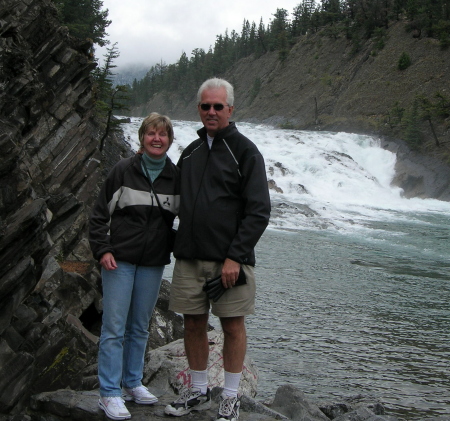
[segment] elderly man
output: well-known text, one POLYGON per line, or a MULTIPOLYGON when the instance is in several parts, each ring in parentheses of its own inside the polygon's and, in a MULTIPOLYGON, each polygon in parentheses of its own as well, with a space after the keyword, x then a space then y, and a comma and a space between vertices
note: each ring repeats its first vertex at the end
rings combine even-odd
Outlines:
POLYGON ((204 127, 198 131, 199 137, 184 150, 177 164, 181 169, 181 199, 179 216, 180 222, 174 249, 175 263, 171 290, 170 309, 184 315, 184 334, 185 348, 191 374, 191 387, 164 409, 167 415, 181 416, 193 410, 207 409, 211 404, 207 373, 209 347, 207 333, 209 310, 220 319, 224 335, 223 361, 225 382, 217 417, 218 421, 236 421, 239 416, 239 404, 238 389, 246 351, 245 315, 254 313, 255 291, 254 267, 255 263, 254 248, 268 224, 270 213, 270 201, 264 159, 255 145, 237 130, 234 122, 229 121, 233 111, 234 95, 233 88, 226 80, 214 78, 203 83, 198 92, 198 110, 204 127), (211 301, 203 288, 205 281, 219 276, 226 291, 217 302, 211 301), (244 285, 234 286, 238 278, 247 278, 244 285))

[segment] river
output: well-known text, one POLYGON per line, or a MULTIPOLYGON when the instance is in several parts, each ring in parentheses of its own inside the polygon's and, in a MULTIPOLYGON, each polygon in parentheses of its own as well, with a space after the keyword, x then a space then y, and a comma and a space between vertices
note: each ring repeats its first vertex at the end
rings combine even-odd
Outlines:
MULTIPOLYGON (((255 142, 265 157, 268 177, 277 185, 277 191, 271 189, 272 211, 270 224, 257 247, 257 313, 247 319, 249 353, 259 370, 258 399, 272 398, 280 385, 289 383, 301 389, 307 396, 320 402, 338 402, 343 398, 360 394, 374 396, 385 405, 389 413, 403 420, 423 420, 433 416, 450 415, 450 246, 450 203, 428 199, 404 199, 400 189, 389 185, 394 175, 395 155, 381 148, 379 139, 355 134, 282 130, 262 125, 238 123, 240 130, 255 142)), ((182 149, 196 137, 197 122, 174 121, 176 139, 168 154, 176 162, 182 149)), ((132 118, 132 123, 122 125, 131 144, 137 148, 137 132, 141 119, 132 118)), ((171 279, 171 265, 166 269, 165 277, 171 279)))

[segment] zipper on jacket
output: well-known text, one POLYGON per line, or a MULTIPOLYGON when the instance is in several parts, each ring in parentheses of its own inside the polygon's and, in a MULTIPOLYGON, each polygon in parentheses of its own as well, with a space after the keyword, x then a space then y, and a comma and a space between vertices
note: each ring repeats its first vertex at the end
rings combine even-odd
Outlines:
MULTIPOLYGON (((191 221, 190 226, 191 232, 190 236, 193 240, 194 238, 194 218, 196 206, 201 189, 202 189, 204 177, 206 172, 207 166, 208 166, 210 157, 211 151, 207 142, 205 142, 207 149, 208 147, 208 152, 206 161, 200 181, 199 187, 194 201, 193 211, 191 214, 191 221)), ((196 248, 194 251, 195 251, 196 254, 196 248)))

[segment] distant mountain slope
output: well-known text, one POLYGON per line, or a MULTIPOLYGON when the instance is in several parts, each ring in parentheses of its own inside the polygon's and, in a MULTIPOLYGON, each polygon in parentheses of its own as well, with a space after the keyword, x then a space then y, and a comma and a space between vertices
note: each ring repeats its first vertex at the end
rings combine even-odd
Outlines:
POLYGON ((150 66, 142 64, 129 64, 131 65, 119 66, 112 72, 115 74, 113 83, 116 85, 132 85, 135 80, 139 81, 139 80, 143 79, 149 70, 150 66))
MULTIPOLYGON (((394 122, 393 109, 403 108, 406 113, 411 109, 417 94, 432 99, 438 92, 450 98, 450 49, 442 50, 435 39, 427 38, 414 38, 412 34, 406 32, 404 22, 400 21, 392 24, 387 31, 383 48, 378 50, 373 38, 362 43, 358 52, 353 54, 354 46, 343 37, 335 39, 323 36, 319 33, 301 37, 291 50, 286 60, 282 63, 278 58, 278 53, 268 53, 257 59, 251 57, 241 60, 235 68, 224 76, 236 86, 235 120, 264 122, 287 127, 306 129, 333 130, 384 134, 395 137, 401 137, 405 127, 394 122), (411 57, 411 65, 403 71, 398 69, 399 57, 405 52, 411 57)), ((157 94, 144 106, 132 111, 134 115, 143 115, 155 110, 166 113, 173 118, 193 120, 198 119, 194 91, 187 104, 179 95, 157 94)), ((450 141, 450 120, 435 122, 436 134, 441 142, 450 141)), ((434 143, 430 126, 425 122, 420 122, 420 129, 426 141, 434 143)))

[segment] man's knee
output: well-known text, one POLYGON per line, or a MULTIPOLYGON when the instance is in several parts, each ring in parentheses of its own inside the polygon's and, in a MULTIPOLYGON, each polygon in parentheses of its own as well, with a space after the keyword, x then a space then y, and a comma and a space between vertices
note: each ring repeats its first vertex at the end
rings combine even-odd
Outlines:
POLYGON ((233 337, 238 336, 245 335, 246 330, 245 329, 245 316, 239 316, 237 317, 222 318, 220 319, 224 335, 227 336, 233 337))
POLYGON ((208 315, 209 314, 191 315, 186 315, 185 313, 184 318, 184 326, 185 332, 192 332, 207 331, 208 315))

